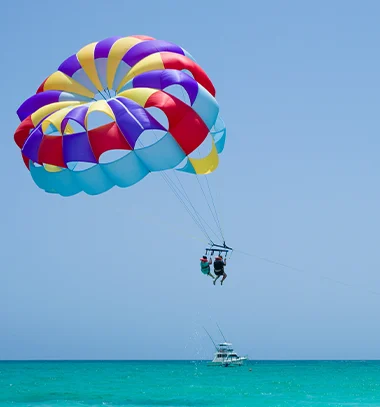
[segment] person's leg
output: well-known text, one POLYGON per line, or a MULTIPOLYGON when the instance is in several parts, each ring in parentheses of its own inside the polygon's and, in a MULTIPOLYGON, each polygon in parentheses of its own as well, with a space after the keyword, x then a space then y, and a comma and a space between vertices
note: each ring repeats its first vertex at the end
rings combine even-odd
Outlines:
POLYGON ((223 276, 223 277, 221 281, 221 285, 222 285, 224 280, 227 278, 227 275, 224 271, 223 276))
POLYGON ((214 277, 213 274, 210 272, 207 274, 214 279, 215 279, 215 275, 214 277))
POLYGON ((220 275, 216 275, 215 279, 214 279, 213 283, 215 286, 216 281, 219 279, 220 275))

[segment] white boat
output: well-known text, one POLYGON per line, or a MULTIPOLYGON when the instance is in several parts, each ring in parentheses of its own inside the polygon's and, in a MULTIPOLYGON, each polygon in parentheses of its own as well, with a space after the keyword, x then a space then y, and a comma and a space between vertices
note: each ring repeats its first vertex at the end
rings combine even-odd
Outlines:
POLYGON ((224 343, 219 343, 216 347, 216 351, 214 355, 214 359, 210 362, 208 362, 207 366, 222 366, 226 367, 231 366, 239 366, 243 365, 246 360, 248 360, 248 356, 239 356, 233 349, 232 344, 227 342, 222 342, 224 343))

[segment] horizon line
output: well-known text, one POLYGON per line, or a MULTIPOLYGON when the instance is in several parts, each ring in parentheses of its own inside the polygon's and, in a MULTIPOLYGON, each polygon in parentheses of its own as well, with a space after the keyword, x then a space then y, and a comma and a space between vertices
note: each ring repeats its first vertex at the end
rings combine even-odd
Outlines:
MULTIPOLYGON (((0 363, 3 362, 208 362, 210 359, 55 359, 57 358, 41 359, 37 358, 35 359, 0 359, 0 363)), ((380 361, 380 358, 368 359, 364 359, 359 358, 355 359, 248 359, 247 362, 331 362, 335 361, 340 362, 349 362, 354 361, 359 362, 363 362, 380 361)))

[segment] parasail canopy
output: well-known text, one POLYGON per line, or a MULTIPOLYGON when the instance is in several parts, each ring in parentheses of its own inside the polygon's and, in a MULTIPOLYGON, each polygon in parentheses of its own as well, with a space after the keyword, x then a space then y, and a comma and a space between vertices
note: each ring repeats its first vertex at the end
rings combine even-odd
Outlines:
POLYGON ((124 37, 113 37, 89 44, 62 62, 57 71, 46 78, 35 94, 22 103, 17 112, 21 122, 15 132, 14 139, 21 151, 24 162, 37 186, 47 192, 70 196, 83 192, 92 195, 101 194, 115 186, 129 187, 140 181, 151 172, 159 172, 172 169, 193 174, 209 174, 217 168, 219 161, 219 154, 223 151, 226 134, 225 126, 219 115, 219 107, 215 97, 215 88, 208 76, 187 51, 173 43, 140 35, 124 37), (92 115, 101 114, 107 118, 107 122, 91 126, 92 115), (200 148, 208 138, 210 142, 210 150, 202 156, 200 148), (173 86, 179 86, 184 93, 182 98, 172 92, 173 86), (109 152, 119 152, 115 156, 109 152))

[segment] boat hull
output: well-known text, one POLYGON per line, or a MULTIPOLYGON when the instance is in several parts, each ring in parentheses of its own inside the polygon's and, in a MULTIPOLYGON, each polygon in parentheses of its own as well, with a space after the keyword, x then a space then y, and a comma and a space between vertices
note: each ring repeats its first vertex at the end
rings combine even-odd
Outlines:
POLYGON ((212 361, 207 363, 207 366, 222 366, 227 367, 242 366, 244 363, 248 358, 244 357, 241 357, 241 358, 233 360, 218 360, 212 361))

